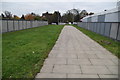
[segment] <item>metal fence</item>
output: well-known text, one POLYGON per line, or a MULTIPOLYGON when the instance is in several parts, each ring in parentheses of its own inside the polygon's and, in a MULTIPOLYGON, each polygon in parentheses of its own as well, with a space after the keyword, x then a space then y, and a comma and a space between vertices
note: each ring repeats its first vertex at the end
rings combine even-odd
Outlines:
POLYGON ((78 22, 77 26, 78 24, 78 26, 86 29, 94 32, 102 35, 116 40, 120 41, 120 23, 118 22, 78 22))
POLYGON ((48 25, 48 22, 46 21, 33 21, 19 20, 1 20, 2 24, 2 27, 0 28, 1 30, 0 29, 1 33, 14 31, 26 29, 35 27, 39 27, 44 25, 48 25))

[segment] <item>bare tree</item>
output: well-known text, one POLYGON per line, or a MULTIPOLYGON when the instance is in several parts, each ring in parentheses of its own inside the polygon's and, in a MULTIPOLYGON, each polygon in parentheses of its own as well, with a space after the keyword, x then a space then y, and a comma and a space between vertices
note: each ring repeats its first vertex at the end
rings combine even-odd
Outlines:
POLYGON ((82 10, 80 14, 80 18, 82 19, 84 17, 88 16, 88 12, 86 10, 82 10))
POLYGON ((11 12, 7 11, 4 12, 6 18, 11 19, 12 17, 12 16, 11 12))

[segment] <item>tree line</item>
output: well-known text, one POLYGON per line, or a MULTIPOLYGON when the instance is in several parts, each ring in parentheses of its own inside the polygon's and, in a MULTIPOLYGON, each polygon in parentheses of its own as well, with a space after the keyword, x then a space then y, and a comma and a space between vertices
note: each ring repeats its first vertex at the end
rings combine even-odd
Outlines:
POLYGON ((89 15, 93 15, 95 13, 91 12, 89 13, 85 10, 72 9, 67 11, 65 11, 67 12, 62 15, 61 14, 59 11, 54 11, 54 13, 48 13, 50 12, 42 13, 42 16, 41 16, 38 14, 32 13, 34 12, 24 15, 23 15, 20 17, 16 16, 18 15, 13 15, 12 13, 8 11, 3 11, 5 12, 1 14, 0 17, 2 19, 17 20, 37 20, 48 21, 49 24, 55 23, 58 24, 60 22, 68 23, 71 22, 71 23, 76 22, 80 22, 82 18, 83 18, 89 15))

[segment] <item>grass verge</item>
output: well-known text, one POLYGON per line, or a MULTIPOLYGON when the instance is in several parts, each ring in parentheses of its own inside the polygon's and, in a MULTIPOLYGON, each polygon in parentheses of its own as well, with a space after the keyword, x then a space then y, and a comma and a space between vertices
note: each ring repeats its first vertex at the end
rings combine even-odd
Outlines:
POLYGON ((120 49, 119 51, 120 47, 120 42, 119 41, 115 41, 115 40, 109 38, 96 33, 85 29, 77 26, 76 25, 72 25, 88 36, 95 41, 101 45, 109 51, 111 52, 119 58, 120 58, 120 49))
POLYGON ((3 52, 2 58, 3 64, 2 68, 3 72, 2 77, 5 78, 31 78, 31 79, 35 77, 36 73, 39 72, 39 71, 42 66, 45 59, 48 55, 49 51, 51 50, 55 43, 63 27, 63 25, 49 25, 45 26, 34 28, 24 30, 13 32, 4 33, 3 35, 2 42, 2 50, 3 48, 2 54, 3 52))

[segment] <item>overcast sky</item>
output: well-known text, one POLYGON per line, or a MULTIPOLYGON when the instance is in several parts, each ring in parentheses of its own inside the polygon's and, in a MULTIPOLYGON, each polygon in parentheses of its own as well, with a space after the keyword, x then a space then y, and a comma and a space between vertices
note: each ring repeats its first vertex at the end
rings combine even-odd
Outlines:
POLYGON ((49 12, 59 11, 63 14, 64 13, 68 10, 74 8, 81 10, 87 10, 88 12, 92 12, 97 13, 102 11, 106 9, 107 10, 111 9, 116 7, 116 2, 119 0, 2 0, 2 12, 6 10, 11 12, 13 14, 20 16, 23 14, 27 14, 33 12, 37 14, 41 14, 40 15, 44 12, 48 11, 49 12))

